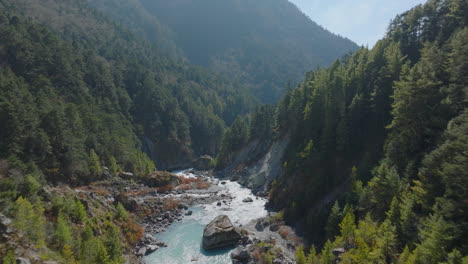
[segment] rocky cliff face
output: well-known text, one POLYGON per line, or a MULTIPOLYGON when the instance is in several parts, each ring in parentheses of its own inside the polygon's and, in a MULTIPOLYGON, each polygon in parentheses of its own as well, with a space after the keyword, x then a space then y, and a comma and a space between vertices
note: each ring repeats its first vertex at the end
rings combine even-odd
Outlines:
POLYGON ((238 152, 229 166, 216 172, 216 175, 221 178, 229 178, 238 181, 243 185, 251 189, 256 193, 262 192, 266 191, 269 184, 274 180, 280 176, 283 168, 282 163, 282 159, 285 150, 289 142, 289 136, 285 136, 270 145, 263 144, 258 141, 254 141, 249 144, 238 152))

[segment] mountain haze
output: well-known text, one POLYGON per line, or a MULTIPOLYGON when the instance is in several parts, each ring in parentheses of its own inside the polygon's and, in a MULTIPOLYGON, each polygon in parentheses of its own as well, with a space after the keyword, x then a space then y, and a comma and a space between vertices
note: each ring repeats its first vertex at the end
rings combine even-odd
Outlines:
POLYGON ((122 1, 98 0, 89 2, 94 6, 125 24, 135 28, 148 39, 163 43, 173 42, 177 47, 170 50, 183 55, 189 62, 206 67, 245 84, 260 102, 267 103, 274 103, 283 95, 288 82, 298 83, 306 72, 321 66, 327 66, 336 59, 358 48, 356 44, 349 40, 333 34, 313 22, 294 5, 286 0, 267 0, 263 1, 243 0, 197 0, 175 0, 171 1, 157 0, 142 0, 122 1))

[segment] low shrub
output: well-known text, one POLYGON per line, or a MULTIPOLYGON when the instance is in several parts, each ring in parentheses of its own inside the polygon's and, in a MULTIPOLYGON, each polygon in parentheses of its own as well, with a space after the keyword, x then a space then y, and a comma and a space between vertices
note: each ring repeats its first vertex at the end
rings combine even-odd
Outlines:
POLYGON ((177 208, 178 208, 178 207, 180 203, 178 200, 173 199, 169 198, 170 199, 165 199, 163 205, 164 209, 167 210, 173 210, 177 208))

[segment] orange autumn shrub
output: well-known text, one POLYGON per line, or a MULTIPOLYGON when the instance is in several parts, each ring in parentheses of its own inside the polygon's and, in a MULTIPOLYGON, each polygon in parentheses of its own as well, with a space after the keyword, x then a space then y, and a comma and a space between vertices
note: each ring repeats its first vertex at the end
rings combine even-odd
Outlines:
POLYGON ((130 244, 134 244, 138 242, 143 236, 144 234, 144 229, 132 220, 130 219, 122 224, 122 229, 126 237, 130 244))

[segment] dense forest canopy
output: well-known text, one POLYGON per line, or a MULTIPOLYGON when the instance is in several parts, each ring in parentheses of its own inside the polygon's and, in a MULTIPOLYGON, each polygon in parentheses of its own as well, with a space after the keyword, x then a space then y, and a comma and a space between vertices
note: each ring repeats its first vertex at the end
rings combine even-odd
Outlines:
POLYGON ((269 0, 265 1, 243 0, 205 0, 201 1, 183 0, 135 0, 131 1, 117 0, 94 0, 89 3, 132 28, 137 28, 142 35, 166 48, 169 42, 174 44, 170 50, 173 54, 185 57, 192 63, 207 67, 213 71, 221 73, 231 79, 237 80, 244 84, 261 103, 276 103, 285 92, 287 82, 299 83, 304 73, 319 66, 327 66, 335 59, 358 48, 356 44, 349 40, 333 34, 313 22, 295 6, 286 0, 269 0))
POLYGON ((89 184, 113 176, 126 175, 134 182, 146 177, 156 169, 163 169, 190 161, 198 155, 215 155, 219 149, 226 125, 231 124, 237 116, 250 112, 256 102, 243 86, 219 75, 169 56, 153 43, 146 41, 89 6, 86 1, 0 0, 0 7, 0 254, 3 263, 15 263, 15 249, 9 248, 14 242, 38 251, 41 259, 57 260, 63 263, 124 263, 123 252, 130 252, 144 232, 116 198, 115 206, 101 208, 97 200, 89 203, 70 189, 52 195, 50 186, 76 185, 89 184), (13 218, 13 227, 21 236, 10 235, 4 227, 5 215, 13 218))
POLYGON ((161 169, 191 159, 196 155, 215 154, 219 147, 225 124, 230 124, 238 114, 247 113, 255 101, 244 92, 241 86, 204 70, 163 56, 153 45, 140 39, 88 7, 85 1, 22 1, 3 1, 2 40, 2 97, 2 117, 6 126, 1 139, 3 157, 14 155, 25 161, 32 160, 58 172, 71 174, 63 180, 76 176, 75 170, 85 170, 81 174, 87 174, 86 166, 75 165, 68 167, 66 159, 72 162, 85 162, 92 148, 105 163, 113 156, 125 170, 139 172, 130 167, 149 161, 147 154, 161 169), (22 18, 21 13, 33 19, 27 20, 22 18))
MULTIPOLYGON (((143 236, 143 231, 120 202, 120 190, 111 208, 103 208, 66 193, 70 186, 89 185, 109 175, 127 177, 134 182, 152 176, 155 170, 184 166, 198 156, 206 154, 216 156, 216 169, 221 170, 230 165, 248 145, 262 146, 254 151, 257 158, 276 142, 285 139, 288 144, 281 162, 281 176, 269 185, 269 206, 305 236, 307 250, 297 249, 297 263, 414 263, 455 264, 467 262, 468 248, 468 157, 468 2, 464 0, 431 0, 396 17, 390 24, 385 37, 372 48, 358 48, 352 42, 330 33, 314 23, 286 0, 245 1, 133 0, 0 0, 0 233, 0 242, 5 242, 5 215, 15 220, 13 226, 31 246, 41 251, 41 259, 58 259, 64 263, 124 263, 123 254, 143 236), (50 190, 54 188, 65 193, 55 197, 50 190), (296 89, 291 87, 307 72, 296 89), (340 249, 339 259, 333 249, 340 249)), ((13 250, 0 243, 0 254, 4 263, 16 263, 13 250)))
POLYGON ((283 176, 271 185, 270 206, 284 211, 285 220, 298 225, 313 244, 324 245, 319 262, 314 252, 310 254, 309 263, 331 263, 329 257, 333 248, 345 248, 346 252, 340 258, 343 263, 461 263, 461 257, 468 254, 468 216, 466 204, 468 191, 467 134, 468 72, 468 3, 463 0, 431 0, 396 17, 391 23, 385 38, 381 40, 371 49, 363 48, 351 55, 335 61, 330 67, 308 73, 305 80, 295 89, 289 91, 276 108, 276 115, 270 115, 270 121, 248 118, 236 121, 226 134, 217 163, 222 168, 231 161, 242 147, 232 142, 249 142, 251 137, 246 132, 262 123, 270 125, 270 139, 289 137, 290 143, 283 160, 283 176))

